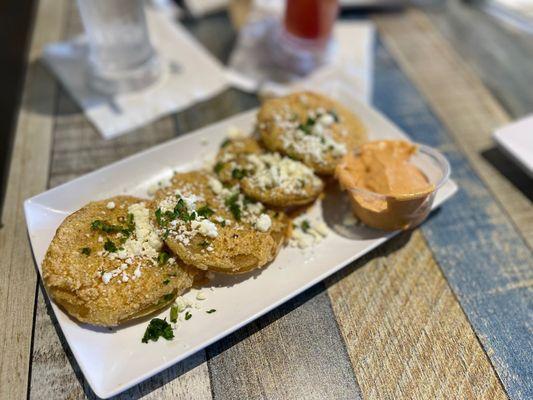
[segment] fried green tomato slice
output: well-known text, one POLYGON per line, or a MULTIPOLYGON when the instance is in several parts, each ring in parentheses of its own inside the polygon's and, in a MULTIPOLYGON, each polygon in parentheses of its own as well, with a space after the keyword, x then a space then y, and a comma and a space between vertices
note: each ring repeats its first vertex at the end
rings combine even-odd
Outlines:
POLYGON ((43 280, 48 293, 55 302, 71 316, 81 322, 103 326, 115 326, 126 321, 149 314, 162 308, 173 301, 175 297, 191 287, 199 274, 197 270, 185 265, 165 251, 163 242, 158 236, 150 217, 151 202, 129 196, 119 196, 104 200, 92 202, 67 217, 59 227, 47 251, 42 266, 43 280))
POLYGON ((323 182, 314 174, 313 170, 302 163, 276 153, 262 151, 258 142, 254 138, 232 139, 219 151, 215 170, 222 182, 232 184, 239 183, 244 193, 248 196, 266 205, 278 208, 289 208, 307 204, 315 200, 324 188, 323 182))
POLYGON ((257 128, 265 146, 272 151, 278 151, 290 157, 303 162, 317 173, 323 175, 332 175, 337 164, 346 153, 353 150, 366 141, 365 128, 359 119, 343 105, 325 96, 311 92, 301 92, 265 101, 259 111, 257 128))
POLYGON ((285 214, 268 210, 260 203, 250 199, 240 192, 238 187, 227 188, 213 175, 204 171, 195 171, 175 174, 171 181, 171 185, 156 192, 154 203, 154 218, 166 243, 176 256, 188 264, 200 269, 233 274, 246 272, 263 266, 272 261, 286 240, 289 225, 285 214))

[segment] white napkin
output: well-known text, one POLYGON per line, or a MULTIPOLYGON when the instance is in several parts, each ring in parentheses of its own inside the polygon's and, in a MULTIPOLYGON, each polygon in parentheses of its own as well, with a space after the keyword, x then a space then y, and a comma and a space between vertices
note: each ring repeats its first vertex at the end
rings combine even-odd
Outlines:
POLYGON ((375 31, 373 24, 367 21, 338 21, 335 26, 334 31, 336 46, 330 62, 321 67, 305 78, 290 77, 289 82, 285 83, 276 82, 273 77, 275 68, 272 63, 267 36, 272 35, 278 24, 283 8, 283 1, 275 0, 256 0, 249 17, 249 21, 240 32, 236 45, 230 58, 228 76, 234 85, 245 91, 257 91, 270 94, 282 95, 293 90, 307 88, 322 91, 337 85, 348 86, 356 95, 359 99, 369 102, 372 94, 373 64, 373 51, 375 31))
POLYGON ((147 8, 147 18, 152 42, 157 50, 163 65, 163 74, 158 82, 145 90, 108 97, 95 92, 85 84, 85 59, 87 49, 83 38, 79 37, 67 42, 55 43, 47 46, 43 54, 44 60, 79 104, 88 118, 97 128, 104 138, 111 138, 125 133, 155 120, 162 116, 182 109, 213 96, 229 86, 223 66, 213 57, 179 24, 168 17, 168 13, 147 8))
POLYGON ((185 0, 185 5, 186 3, 188 9, 193 16, 198 17, 206 15, 210 13, 216 12, 226 8, 228 4, 228 0, 185 0))

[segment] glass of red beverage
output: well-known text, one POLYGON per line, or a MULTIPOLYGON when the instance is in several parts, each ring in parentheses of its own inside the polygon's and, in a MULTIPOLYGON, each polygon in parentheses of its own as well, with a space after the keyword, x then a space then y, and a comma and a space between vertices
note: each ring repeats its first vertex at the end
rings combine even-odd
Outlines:
POLYGON ((338 13, 338 0, 287 0, 286 5, 284 19, 284 27, 285 35, 295 41, 301 42, 300 45, 316 48, 324 48, 330 40, 333 27, 335 21, 338 13))
POLYGON ((338 0, 286 0, 285 12, 280 29, 280 35, 274 44, 276 48, 274 54, 276 63, 283 68, 299 75, 306 75, 327 61, 332 51, 333 45, 332 31, 338 12, 339 7, 338 0))

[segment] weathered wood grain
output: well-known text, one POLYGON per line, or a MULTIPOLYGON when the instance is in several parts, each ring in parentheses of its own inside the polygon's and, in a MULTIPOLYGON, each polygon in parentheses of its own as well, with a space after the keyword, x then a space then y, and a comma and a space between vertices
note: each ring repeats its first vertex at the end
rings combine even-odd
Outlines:
POLYGON ((495 19, 483 10, 483 6, 489 2, 466 2, 455 0, 442 2, 438 6, 425 9, 432 21, 461 56, 467 62, 472 66, 477 74, 502 103, 507 111, 515 118, 531 113, 533 109, 533 93, 530 89, 533 82, 533 70, 531 61, 533 56, 533 42, 530 34, 513 28, 495 19))
POLYGON ((376 65, 375 104, 416 140, 440 148, 446 155, 451 163, 454 179, 458 182, 460 190, 444 207, 422 226, 422 230, 437 261, 492 362, 510 397, 518 399, 528 399, 533 397, 532 379, 533 375, 533 339, 531 329, 533 300, 531 290, 533 279, 532 256, 531 251, 490 191, 475 173, 466 155, 458 151, 457 146, 446 133, 442 125, 408 79, 398 68, 386 51, 380 51, 377 55, 376 65))
POLYGON ((328 292, 364 398, 370 399, 507 399, 499 381, 473 331, 440 271, 428 247, 419 231, 412 234, 406 233, 383 246, 369 257, 359 261, 328 280, 328 292))
POLYGON ((207 349, 213 394, 216 399, 360 399, 360 393, 327 295, 322 284, 318 284, 303 294, 283 305, 228 337, 221 340, 207 349))
POLYGON ((0 253, 1 257, 0 292, 0 378, 0 399, 17 399, 26 397, 30 360, 31 336, 36 287, 36 278, 31 251, 28 245, 22 206, 23 200, 41 191, 46 187, 53 122, 49 116, 55 106, 56 84, 43 78, 45 71, 33 62, 41 51, 46 42, 58 39, 60 32, 58 27, 63 16, 63 1, 41 1, 37 13, 36 31, 42 31, 40 35, 34 35, 31 44, 29 57, 30 65, 25 79, 21 110, 18 117, 14 145, 5 198, 3 217, 4 226, 0 228, 0 253), (49 113, 40 114, 33 111, 33 107, 40 107, 49 113))
POLYGON ((408 76, 425 97, 434 111, 452 135, 486 185, 518 228, 530 247, 533 247, 533 208, 527 195, 516 189, 510 181, 484 157, 483 153, 495 147, 491 134, 498 127, 510 121, 509 117, 500 105, 475 74, 459 57, 425 15, 419 11, 413 10, 401 16, 388 17, 380 16, 375 19, 385 43, 408 76))

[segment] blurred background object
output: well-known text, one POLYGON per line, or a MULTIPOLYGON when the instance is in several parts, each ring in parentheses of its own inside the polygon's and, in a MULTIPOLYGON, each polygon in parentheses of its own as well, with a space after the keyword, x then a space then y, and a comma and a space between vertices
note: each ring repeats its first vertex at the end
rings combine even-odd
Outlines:
POLYGON ((481 3, 488 13, 502 21, 502 22, 511 26, 529 33, 529 34, 533 34, 533 0, 487 0, 481 3))
POLYGON ((101 93, 112 94, 144 89, 155 82, 161 74, 161 67, 156 53, 151 43, 144 10, 145 0, 77 0, 78 5, 85 30, 85 36, 88 46, 87 62, 88 80, 90 86, 101 93))

